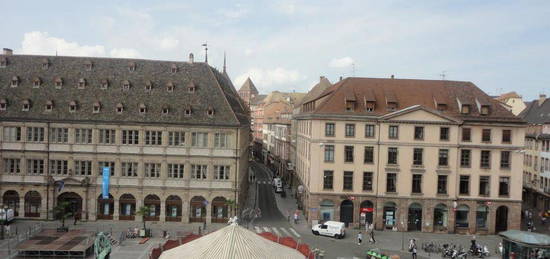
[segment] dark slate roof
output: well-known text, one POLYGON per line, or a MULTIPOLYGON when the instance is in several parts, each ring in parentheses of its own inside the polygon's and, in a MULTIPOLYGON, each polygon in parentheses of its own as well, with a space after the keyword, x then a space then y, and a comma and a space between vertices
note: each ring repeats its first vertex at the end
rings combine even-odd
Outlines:
POLYGON ((241 126, 249 124, 247 114, 229 78, 202 61, 196 63, 131 59, 20 55, 0 56, 0 58, 8 58, 8 65, 0 69, 0 100, 5 99, 8 103, 7 111, 0 111, 0 120, 21 120, 90 122, 91 121, 107 123, 157 123, 183 125, 202 125, 241 126), (21 111, 24 100, 30 100, 31 107, 29 112, 21 111), (54 110, 50 112, 45 111, 45 106, 48 101, 53 101, 54 110), (55 89, 55 78, 62 78, 63 82, 61 89, 55 89), (69 112, 69 104, 73 101, 77 103, 78 111, 69 112), (11 81, 16 75, 20 81, 18 87, 10 87, 11 81), (118 103, 124 104, 124 112, 118 115, 115 110, 118 103), (101 111, 93 114, 93 105, 97 102, 101 103, 101 111), (81 90, 78 86, 79 79, 85 79, 87 85, 81 90), (122 90, 123 81, 130 81, 130 90, 122 90), (139 108, 142 103, 148 108, 146 114, 140 114, 139 108), (33 87, 33 82, 38 77, 43 84, 37 88, 33 87), (151 91, 146 91, 145 86, 148 81, 152 82, 153 87, 151 91), (184 114, 186 107, 191 107, 192 115, 188 117, 184 114), (101 89, 101 82, 107 80, 109 84, 107 89, 101 89), (162 114, 162 107, 169 107, 169 114, 162 114), (207 115, 207 109, 213 109, 215 113, 211 116, 207 115), (169 83, 175 87, 172 92, 167 90, 169 83), (92 69, 88 71, 85 64, 92 64, 92 69), (194 93, 187 90, 191 86, 195 86, 194 93), (49 64, 47 69, 42 68, 45 62, 49 64), (128 68, 135 64, 135 72, 128 68), (178 68, 176 72, 171 72, 174 67, 178 68))
POLYGON ((518 116, 522 118, 526 121, 531 124, 544 124, 550 122, 550 103, 549 99, 545 99, 543 103, 539 106, 539 100, 537 99, 526 103, 526 107, 518 116))
POLYGON ((264 101, 264 99, 268 96, 264 94, 260 94, 256 96, 249 102, 253 105, 258 105, 264 101))

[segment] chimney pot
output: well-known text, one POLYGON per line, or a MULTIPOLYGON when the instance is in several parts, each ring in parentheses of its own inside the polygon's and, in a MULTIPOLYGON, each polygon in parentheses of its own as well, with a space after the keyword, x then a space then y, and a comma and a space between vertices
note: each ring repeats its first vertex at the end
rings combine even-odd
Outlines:
POLYGON ((391 78, 392 79, 396 78, 395 77, 392 73, 391 78))
POLYGON ((194 63, 194 57, 193 53, 190 53, 189 56, 189 63, 194 63))
POLYGON ((545 102, 546 98, 546 94, 539 94, 539 98, 538 103, 539 106, 543 104, 545 102))
POLYGON ((339 81, 342 81, 342 76, 340 76, 339 79, 339 81))
POLYGON ((13 55, 13 53, 12 49, 7 48, 3 48, 3 55, 9 56, 13 55))

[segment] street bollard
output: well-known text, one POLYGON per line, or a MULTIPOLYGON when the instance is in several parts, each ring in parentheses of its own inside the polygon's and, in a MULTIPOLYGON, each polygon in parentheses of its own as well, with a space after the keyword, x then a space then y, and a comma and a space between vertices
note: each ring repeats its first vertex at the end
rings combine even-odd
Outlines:
POLYGON ((201 228, 199 225, 198 230, 198 235, 201 235, 201 228))

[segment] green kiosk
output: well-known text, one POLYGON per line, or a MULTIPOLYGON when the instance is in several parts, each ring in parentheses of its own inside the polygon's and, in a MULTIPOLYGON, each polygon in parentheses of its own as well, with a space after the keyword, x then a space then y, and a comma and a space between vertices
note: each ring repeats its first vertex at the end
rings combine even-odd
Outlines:
POLYGON ((530 232, 515 230, 506 231, 498 233, 503 239, 503 245, 502 258, 511 259, 527 259, 550 258, 550 236, 548 235, 530 232))

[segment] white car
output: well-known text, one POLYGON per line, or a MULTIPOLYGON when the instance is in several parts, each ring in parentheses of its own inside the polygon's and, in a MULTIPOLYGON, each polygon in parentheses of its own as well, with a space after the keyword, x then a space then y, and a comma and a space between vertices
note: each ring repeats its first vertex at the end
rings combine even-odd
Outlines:
POLYGON ((340 239, 345 237, 345 223, 341 222, 333 221, 328 221, 324 223, 312 226, 312 233, 316 235, 321 235, 328 236, 340 239))

